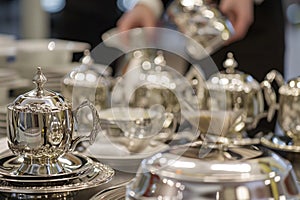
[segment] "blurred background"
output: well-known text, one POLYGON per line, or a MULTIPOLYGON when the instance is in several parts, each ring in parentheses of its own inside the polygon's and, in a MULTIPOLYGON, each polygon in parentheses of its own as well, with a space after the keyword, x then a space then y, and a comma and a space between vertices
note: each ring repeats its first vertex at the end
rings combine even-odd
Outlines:
MULTIPOLYGON (((95 0, 90 1, 85 5, 80 4, 78 0, 67 1, 63 0, 0 0, 0 33, 14 35, 16 39, 39 38, 56 38, 80 41, 89 43, 93 49, 101 40, 101 34, 106 31, 115 26, 117 20, 127 8, 131 6, 132 1, 125 0, 111 1, 101 1, 101 10, 99 7, 99 2, 95 0), (88 17, 80 11, 83 6, 88 6, 91 11, 88 17), (98 34, 88 28, 93 24, 98 27, 98 34), (66 22, 68 25, 72 19, 73 26, 65 26, 66 22)), ((297 54, 300 49, 300 0, 284 0, 282 1, 286 19, 286 43, 285 68, 285 79, 295 78, 295 74, 300 74, 300 68, 296 66, 300 62, 300 58, 297 54)))

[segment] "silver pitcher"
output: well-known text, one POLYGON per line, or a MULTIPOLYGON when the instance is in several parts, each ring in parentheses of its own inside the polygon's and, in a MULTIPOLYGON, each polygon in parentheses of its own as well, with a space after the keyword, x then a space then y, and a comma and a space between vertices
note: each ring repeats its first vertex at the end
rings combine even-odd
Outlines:
POLYGON ((176 0, 171 3, 167 10, 167 13, 169 17, 175 24, 181 32, 191 38, 186 44, 186 49, 189 54, 194 58, 199 59, 211 54, 224 45, 227 40, 233 35, 234 31, 233 27, 230 21, 224 17, 217 8, 216 4, 212 3, 215 1, 199 0, 176 0), (199 49, 199 44, 204 48, 199 49))
POLYGON ((74 150, 79 141, 86 141, 93 142, 98 131, 97 126, 99 119, 96 109, 89 101, 85 101, 73 111, 71 105, 61 94, 48 90, 43 87, 47 80, 39 67, 33 81, 36 85, 35 89, 16 98, 13 103, 8 105, 7 118, 7 128, 8 144, 13 153, 20 156, 24 161, 15 173, 17 175, 51 175, 65 172, 63 167, 58 160, 58 158, 68 152, 74 150), (74 130, 77 125, 78 111, 85 107, 88 107, 93 117, 92 128, 89 134, 80 136, 75 136, 74 130))

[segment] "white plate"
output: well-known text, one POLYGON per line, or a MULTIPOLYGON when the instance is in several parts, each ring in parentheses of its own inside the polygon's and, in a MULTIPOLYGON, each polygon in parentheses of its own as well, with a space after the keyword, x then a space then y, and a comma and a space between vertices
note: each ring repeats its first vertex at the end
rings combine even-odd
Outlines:
POLYGON ((88 147, 85 153, 108 165, 117 170, 129 173, 136 173, 137 170, 142 160, 155 154, 166 150, 170 147, 163 143, 155 141, 155 146, 150 145, 145 148, 142 152, 136 153, 130 153, 124 146, 110 142, 108 139, 104 138, 97 139, 97 141, 92 145, 88 147))
POLYGON ((7 150, 9 150, 7 143, 7 137, 0 137, 0 154, 1 154, 7 150))

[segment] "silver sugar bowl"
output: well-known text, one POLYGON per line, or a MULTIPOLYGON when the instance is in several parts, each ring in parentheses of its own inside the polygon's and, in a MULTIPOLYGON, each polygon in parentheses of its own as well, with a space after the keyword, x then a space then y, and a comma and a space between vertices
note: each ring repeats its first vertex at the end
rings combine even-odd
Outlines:
POLYGON ((43 87, 47 80, 43 74, 41 68, 37 68, 37 72, 33 79, 36 86, 35 89, 17 97, 13 102, 7 106, 7 127, 8 145, 12 152, 24 160, 20 167, 15 173, 17 175, 51 175, 66 172, 58 160, 58 158, 68 152, 73 150, 80 141, 89 141, 91 144, 94 140, 97 132, 98 115, 96 110, 90 102, 86 101, 81 104, 73 111, 71 105, 61 94, 48 90, 43 87), (76 135, 74 131, 77 124, 77 117, 78 111, 84 107, 88 107, 93 117, 93 127, 90 133, 82 136, 76 135))

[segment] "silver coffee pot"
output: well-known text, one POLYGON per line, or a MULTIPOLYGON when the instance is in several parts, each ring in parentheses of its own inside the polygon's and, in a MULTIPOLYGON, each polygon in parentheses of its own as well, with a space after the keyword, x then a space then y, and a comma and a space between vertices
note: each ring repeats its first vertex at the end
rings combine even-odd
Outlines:
POLYGON ((35 89, 17 97, 7 108, 7 128, 8 144, 13 153, 19 156, 24 160, 19 168, 15 173, 17 175, 51 175, 65 172, 63 167, 57 159, 68 152, 73 150, 80 141, 86 141, 93 142, 97 132, 98 115, 96 109, 89 101, 85 101, 74 110, 69 102, 60 94, 43 88, 47 80, 43 74, 41 68, 37 68, 37 72, 33 79, 36 86, 35 89), (75 133, 76 126, 78 125, 77 120, 79 111, 85 107, 89 108, 93 118, 92 124, 92 128, 89 134, 80 136, 75 133))

